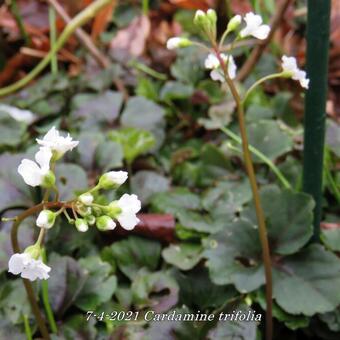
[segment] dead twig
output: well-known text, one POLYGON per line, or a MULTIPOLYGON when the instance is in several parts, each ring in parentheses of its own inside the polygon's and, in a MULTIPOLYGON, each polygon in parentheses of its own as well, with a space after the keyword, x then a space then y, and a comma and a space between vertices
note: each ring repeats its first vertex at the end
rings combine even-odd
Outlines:
POLYGON ((294 0, 283 0, 278 6, 277 10, 270 24, 271 28, 270 32, 267 38, 262 43, 255 47, 249 57, 243 65, 241 69, 238 73, 237 78, 238 81, 242 81, 247 78, 250 73, 260 58, 262 54, 272 39, 277 28, 278 28, 286 10, 290 4, 294 0))

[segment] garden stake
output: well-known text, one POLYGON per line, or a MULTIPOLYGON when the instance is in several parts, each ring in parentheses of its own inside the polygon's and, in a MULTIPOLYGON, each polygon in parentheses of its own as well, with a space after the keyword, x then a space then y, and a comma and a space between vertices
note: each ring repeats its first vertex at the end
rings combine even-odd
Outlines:
POLYGON ((327 88, 329 37, 331 0, 308 0, 308 7, 307 34, 307 70, 311 84, 310 88, 305 97, 304 138, 303 169, 303 190, 314 197, 315 202, 314 215, 314 234, 313 239, 318 242, 320 239, 320 230, 322 195, 322 177, 324 144, 327 88))

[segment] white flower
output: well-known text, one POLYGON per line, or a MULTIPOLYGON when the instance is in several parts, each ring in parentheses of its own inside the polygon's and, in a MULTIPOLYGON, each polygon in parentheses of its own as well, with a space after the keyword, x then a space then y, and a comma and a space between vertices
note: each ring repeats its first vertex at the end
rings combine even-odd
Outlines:
POLYGON ((282 65, 283 71, 291 74, 291 78, 300 82, 300 85, 304 88, 308 89, 310 80, 306 77, 306 72, 298 68, 296 58, 292 57, 288 57, 284 55, 283 57, 282 55, 282 65))
POLYGON ((78 230, 78 231, 82 232, 86 232, 88 229, 88 225, 84 219, 78 218, 75 221, 75 225, 78 230))
POLYGON ((59 131, 53 126, 42 139, 36 139, 39 145, 50 148, 53 153, 55 157, 55 159, 58 159, 64 155, 67 151, 71 150, 79 144, 79 141, 73 141, 71 136, 69 134, 65 137, 59 135, 59 131))
POLYGON ((128 173, 124 171, 111 171, 102 175, 99 180, 99 184, 101 188, 105 189, 116 188, 121 185, 126 181, 128 177, 128 173))
POLYGON ((51 268, 46 265, 39 259, 37 260, 33 259, 29 253, 23 253, 21 254, 17 253, 12 255, 8 263, 9 267, 9 272, 16 275, 21 274, 21 277, 33 281, 37 279, 37 278, 42 279, 48 279, 51 268))
POLYGON ((125 194, 118 200, 117 205, 121 210, 119 214, 116 217, 122 227, 127 230, 131 230, 137 225, 140 220, 136 217, 136 213, 141 209, 141 203, 137 196, 135 194, 129 195, 130 194, 125 194))
POLYGON ((18 172, 23 178, 26 184, 35 187, 43 184, 47 180, 49 176, 54 176, 50 172, 50 161, 52 157, 52 153, 50 149, 45 147, 41 147, 35 156, 36 164, 33 160, 23 159, 21 163, 18 168, 18 172))
MULTIPOLYGON (((205 62, 205 67, 208 69, 212 69, 211 73, 210 74, 211 78, 215 81, 225 82, 223 71, 220 66, 220 63, 218 59, 214 54, 210 53, 206 59, 205 62)), ((228 63, 228 74, 231 79, 233 79, 236 77, 236 73, 237 67, 234 60, 233 56, 230 55, 220 54, 222 60, 226 63, 228 63)))
MULTIPOLYGON (((218 59, 215 54, 211 53, 210 53, 205 60, 204 64, 206 69, 214 69, 220 67, 220 63, 218 59)), ((225 55, 224 54, 220 54, 222 58, 223 59, 225 55)))
POLYGON ((78 198, 82 204, 83 203, 85 205, 91 205, 94 199, 93 195, 89 193, 85 193, 81 195, 78 198))
POLYGON ((3 111, 7 113, 14 119, 17 121, 22 122, 29 124, 30 124, 34 121, 36 117, 31 111, 27 110, 20 109, 16 107, 4 104, 0 104, 0 111, 3 111))
POLYGON ((49 229, 53 226, 55 222, 56 215, 54 212, 45 209, 40 212, 36 221, 36 225, 41 228, 49 229))
POLYGON ((240 35, 242 38, 249 36, 253 36, 258 39, 263 40, 267 38, 269 34, 271 28, 267 25, 262 25, 263 19, 262 21, 262 17, 251 12, 250 12, 246 14, 244 19, 246 23, 246 27, 245 28, 241 30, 240 35))
POLYGON ((170 50, 182 47, 187 47, 191 45, 192 44, 191 41, 185 38, 178 37, 174 37, 169 39, 168 38, 167 45, 166 44, 167 48, 168 49, 170 50))
POLYGON ((108 230, 112 230, 116 227, 116 223, 114 222, 110 216, 103 215, 105 216, 101 216, 96 219, 96 225, 98 229, 104 231, 108 230))

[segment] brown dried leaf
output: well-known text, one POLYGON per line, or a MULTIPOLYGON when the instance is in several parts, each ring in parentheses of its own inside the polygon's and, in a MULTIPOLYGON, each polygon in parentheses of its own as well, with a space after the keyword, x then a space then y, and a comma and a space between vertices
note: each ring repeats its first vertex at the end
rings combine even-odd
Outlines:
POLYGON ((125 28, 119 31, 115 37, 112 40, 110 44, 110 53, 112 57, 116 59, 121 61, 125 60, 130 57, 138 57, 142 55, 145 49, 146 41, 149 36, 151 27, 150 22, 148 17, 143 15, 138 17, 137 17, 125 28))

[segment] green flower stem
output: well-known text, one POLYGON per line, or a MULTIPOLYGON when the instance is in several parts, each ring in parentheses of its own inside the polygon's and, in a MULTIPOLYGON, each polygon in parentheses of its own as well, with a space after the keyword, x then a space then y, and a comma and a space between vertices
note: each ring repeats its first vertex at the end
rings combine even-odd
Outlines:
POLYGON ((220 63, 227 84, 237 105, 237 111, 239 127, 242 141, 243 156, 252 191, 258 225, 259 234, 262 250, 262 256, 264 264, 266 284, 266 340, 272 340, 272 275, 271 264, 271 259, 264 214, 262 208, 253 164, 249 147, 245 121, 244 109, 242 101, 234 83, 229 76, 226 65, 220 55, 219 47, 215 44, 214 49, 216 56, 220 63))
MULTIPOLYGON (((253 146, 249 144, 249 150, 266 164, 268 165, 268 166, 273 172, 281 182, 285 189, 291 189, 291 185, 282 173, 274 163, 265 155, 260 151, 253 146)), ((221 127, 220 129, 229 137, 236 142, 241 145, 242 145, 242 140, 233 132, 229 129, 225 127, 221 127)), ((240 151, 238 148, 234 148, 235 150, 240 151)))
POLYGON ((32 332, 30 327, 28 318, 26 314, 23 315, 24 326, 26 337, 27 340, 31 340, 33 339, 32 336, 32 332))
MULTIPOLYGON (((56 43, 57 38, 56 21, 56 14, 54 8, 51 6, 49 6, 49 17, 50 37, 50 43, 51 49, 53 49, 56 43)), ((57 55, 55 52, 51 58, 51 70, 52 74, 56 75, 58 72, 58 64, 57 55)))
MULTIPOLYGON (((42 298, 46 313, 47 317, 52 333, 57 334, 58 332, 57 326, 49 300, 48 285, 48 280, 42 280, 41 284, 42 290, 42 298)), ((44 263, 48 262, 47 261, 46 252, 44 248, 42 250, 42 258, 44 263)))
POLYGON ((148 15, 149 11, 149 0, 142 0, 142 7, 143 13, 146 17, 148 15))
MULTIPOLYGON (((28 209, 19 215, 18 215, 17 219, 13 224, 11 230, 11 241, 14 254, 15 253, 19 253, 21 252, 18 240, 18 230, 21 223, 23 221, 28 217, 34 214, 38 213, 45 208, 59 208, 63 206, 66 208, 70 208, 70 202, 49 202, 47 203, 41 203, 35 206, 28 209)), ((27 294, 30 305, 31 305, 32 311, 36 319, 41 335, 44 340, 50 340, 50 336, 43 317, 40 311, 39 306, 35 298, 35 294, 31 282, 27 279, 23 279, 24 286, 27 294)))
POLYGON ((156 71, 146 65, 135 60, 134 60, 129 63, 130 68, 131 67, 133 67, 139 71, 140 71, 156 79, 165 81, 166 79, 167 81, 167 76, 164 74, 156 71))
POLYGON ((73 34, 76 29, 84 24, 92 18, 105 6, 109 4, 113 0, 98 0, 92 3, 70 21, 65 28, 54 45, 44 59, 29 73, 25 77, 11 85, 0 89, 0 97, 7 95, 16 91, 20 89, 26 85, 44 70, 45 67, 50 63, 52 58, 63 46, 69 37, 73 34))
POLYGON ((10 3, 10 9, 15 19, 18 26, 20 32, 24 40, 26 45, 29 45, 30 41, 30 38, 25 28, 25 26, 21 15, 16 0, 11 0, 10 3))
POLYGON ((249 96, 254 89, 261 84, 266 81, 272 79, 276 78, 285 77, 286 72, 279 72, 281 73, 277 73, 266 76, 260 79, 253 84, 247 91, 243 99, 243 105, 244 105, 249 96))

